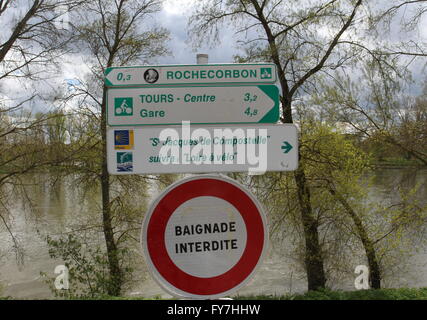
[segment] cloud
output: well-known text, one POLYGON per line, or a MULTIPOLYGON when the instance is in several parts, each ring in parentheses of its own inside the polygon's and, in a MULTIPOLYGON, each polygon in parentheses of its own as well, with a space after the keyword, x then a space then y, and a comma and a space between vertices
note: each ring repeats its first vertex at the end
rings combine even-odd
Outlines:
MULTIPOLYGON (((196 64, 196 53, 207 53, 209 57, 209 63, 232 63, 234 54, 242 54, 243 50, 237 42, 245 34, 236 34, 236 30, 228 26, 220 27, 220 43, 215 47, 211 47, 206 43, 196 50, 189 44, 187 24, 196 0, 166 0, 162 11, 156 14, 147 22, 147 26, 153 24, 159 24, 170 31, 170 40, 168 45, 171 52, 170 56, 158 58, 153 64, 196 64)), ((45 97, 49 97, 56 92, 69 88, 71 84, 77 84, 76 79, 84 80, 89 71, 87 62, 88 58, 83 49, 76 54, 67 54, 61 58, 61 71, 46 81, 35 83, 28 81, 12 79, 3 79, 0 87, 1 95, 18 100, 32 94, 35 90, 45 97)), ((413 39, 421 44, 427 42, 427 14, 421 19, 418 29, 408 33, 402 32, 400 28, 403 13, 399 13, 393 20, 390 33, 379 38, 390 43, 406 39, 413 39)), ((21 8, 13 7, 7 16, 3 15, 4 30, 0 35, 3 40, 12 30, 11 26, 13 21, 22 14, 21 8)), ((425 58, 417 58, 410 66, 414 73, 413 77, 421 82, 425 80, 425 58)), ((420 87, 410 84, 409 91, 414 94, 419 93, 420 87)), ((389 0, 379 0, 376 9, 389 4, 389 0)), ((323 28, 318 33, 327 33, 329 29, 323 28)), ((18 0, 22 2, 28 5, 27 0, 18 0)), ((42 108, 41 103, 36 109, 42 108)), ((49 104, 43 103, 45 107, 49 104)))
POLYGON ((209 63, 229 63, 233 62, 233 56, 240 52, 239 48, 236 45, 236 38, 233 30, 225 28, 221 31, 221 44, 215 48, 211 48, 206 44, 196 50, 192 46, 189 42, 187 25, 189 16, 191 15, 191 4, 195 1, 191 0, 181 0, 180 2, 171 0, 165 2, 164 8, 158 15, 158 21, 160 21, 162 26, 170 30, 171 35, 171 40, 169 46, 172 56, 164 57, 158 59, 160 64, 196 64, 196 53, 205 53, 209 55, 209 63))

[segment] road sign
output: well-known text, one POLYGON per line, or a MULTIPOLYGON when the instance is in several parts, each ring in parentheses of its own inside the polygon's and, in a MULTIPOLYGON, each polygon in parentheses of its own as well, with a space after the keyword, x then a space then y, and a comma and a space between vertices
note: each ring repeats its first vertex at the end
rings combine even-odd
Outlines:
POLYGON ((141 86, 176 85, 185 85, 228 84, 238 83, 253 84, 271 84, 277 82, 276 68, 275 64, 262 63, 258 64, 220 64, 198 65, 176 65, 154 66, 113 67, 105 69, 105 85, 108 87, 122 87, 126 86, 130 87, 141 86))
POLYGON ((215 125, 196 126, 185 124, 181 126, 162 126, 109 128, 107 134, 107 153, 108 169, 110 174, 145 174, 190 173, 235 172, 263 173, 267 171, 294 171, 298 166, 298 136, 297 129, 293 124, 251 125, 215 125))
POLYGON ((279 118, 279 89, 274 85, 260 85, 256 86, 208 86, 145 88, 126 88, 108 89, 107 98, 108 124, 112 126, 125 125, 129 126, 167 124, 181 124, 181 120, 187 120, 194 124, 217 123, 276 123, 279 118))
POLYGON ((213 299, 230 294, 245 284, 251 277, 261 262, 266 250, 268 239, 265 214, 255 197, 245 188, 232 179, 220 176, 203 175, 184 179, 170 186, 152 204, 144 220, 141 237, 144 256, 153 277, 165 290, 174 296, 201 299, 213 299))

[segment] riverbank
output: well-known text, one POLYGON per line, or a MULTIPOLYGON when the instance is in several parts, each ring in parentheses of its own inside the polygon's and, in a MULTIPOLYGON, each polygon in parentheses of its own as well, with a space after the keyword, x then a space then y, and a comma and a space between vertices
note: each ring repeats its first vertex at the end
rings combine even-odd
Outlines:
MULTIPOLYGON (((335 291, 326 289, 317 291, 312 291, 302 294, 284 295, 280 296, 276 295, 244 295, 230 297, 234 300, 313 300, 393 300, 427 300, 427 288, 390 288, 386 289, 349 291, 335 291)), ((101 297, 84 299, 85 300, 164 300, 159 297, 148 299, 144 297, 116 297, 105 296, 101 297)), ((11 297, 0 297, 0 300, 15 300, 11 297)))
POLYGON ((350 291, 334 291, 326 289, 317 291, 312 291, 301 294, 277 296, 272 295, 258 296, 241 296, 233 297, 233 299, 240 300, 427 300, 427 288, 401 288, 395 289, 391 288, 391 289, 366 290, 350 291))
POLYGON ((419 161, 412 159, 409 160, 402 157, 387 157, 389 158, 384 158, 380 160, 373 161, 373 167, 377 169, 388 168, 402 169, 409 168, 421 168, 419 169, 425 168, 425 165, 419 161))

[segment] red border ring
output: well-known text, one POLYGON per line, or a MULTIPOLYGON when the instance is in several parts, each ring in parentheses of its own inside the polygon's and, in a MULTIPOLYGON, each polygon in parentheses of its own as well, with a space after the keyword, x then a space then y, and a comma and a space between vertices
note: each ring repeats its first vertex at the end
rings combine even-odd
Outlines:
POLYGON ((149 258, 160 276, 168 283, 177 289, 190 294, 205 296, 218 295, 231 290, 246 280, 257 266, 262 256, 265 245, 265 238, 263 214, 250 196, 236 185, 223 178, 207 177, 202 176, 197 179, 193 179, 174 186, 160 198, 148 217, 148 223, 146 234, 146 244, 149 258), (181 204, 191 199, 202 196, 208 196, 217 197, 226 201, 233 205, 241 215, 245 223, 247 232, 247 239, 246 246, 239 261, 229 270, 221 275, 209 278, 205 278, 193 276, 183 271, 174 264, 167 251, 165 244, 165 230, 170 217, 181 204))

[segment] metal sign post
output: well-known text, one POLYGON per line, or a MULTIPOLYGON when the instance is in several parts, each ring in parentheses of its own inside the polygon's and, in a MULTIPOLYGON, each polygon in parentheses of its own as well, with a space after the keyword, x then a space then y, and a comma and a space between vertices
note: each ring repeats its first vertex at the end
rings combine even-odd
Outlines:
MULTIPOLYGON (((278 124, 280 103, 277 72, 275 64, 268 63, 246 64, 208 64, 207 55, 198 55, 198 65, 176 65, 121 67, 106 68, 105 85, 107 89, 107 160, 109 173, 117 175, 138 174, 247 172, 251 174, 262 174, 268 171, 292 171, 298 168, 298 134, 296 126, 289 124, 278 124)), ((267 223, 263 208, 249 190, 230 178, 211 174, 185 178, 171 185, 153 202, 144 218, 141 236, 143 251, 150 273, 161 287, 174 296, 197 299, 215 299, 233 293, 249 281, 265 255, 268 239, 267 223)))

